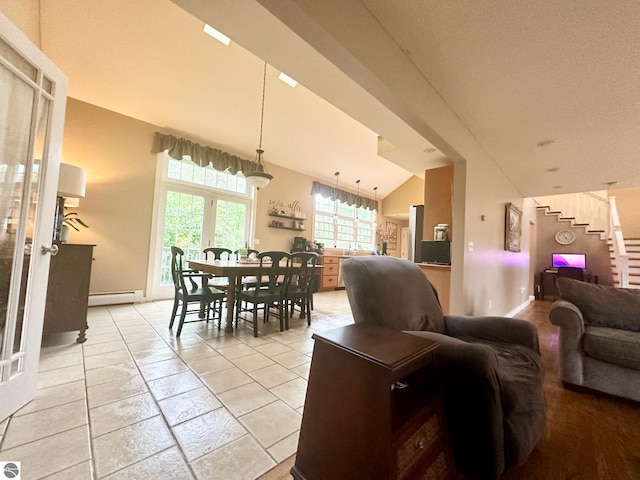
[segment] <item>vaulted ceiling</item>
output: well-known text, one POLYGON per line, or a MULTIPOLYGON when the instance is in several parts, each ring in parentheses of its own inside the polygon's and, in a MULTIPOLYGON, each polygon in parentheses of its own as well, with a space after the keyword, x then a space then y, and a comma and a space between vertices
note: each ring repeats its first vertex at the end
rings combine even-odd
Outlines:
POLYGON ((414 174, 422 176, 426 168, 483 155, 490 157, 524 196, 604 189, 608 182, 618 182, 617 187, 640 186, 640 95, 639 2, 541 0, 534 2, 471 1, 299 0, 97 0, 41 0, 41 47, 70 77, 70 96, 194 137, 203 142, 252 159, 258 143, 263 60, 269 63, 265 104, 264 137, 265 160, 332 182, 339 169, 341 184, 348 186, 360 178, 363 191, 370 193, 375 185, 383 197, 414 174), (233 39, 228 48, 201 32, 204 20, 233 39), (281 69, 301 83, 295 90, 276 79, 281 69))

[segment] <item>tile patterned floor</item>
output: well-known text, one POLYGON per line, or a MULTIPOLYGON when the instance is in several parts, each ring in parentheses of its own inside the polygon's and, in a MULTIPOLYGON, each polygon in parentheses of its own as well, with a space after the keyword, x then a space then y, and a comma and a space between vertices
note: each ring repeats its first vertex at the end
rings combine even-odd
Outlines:
POLYGON ((21 461, 23 479, 206 479, 256 479, 293 455, 296 449, 313 345, 311 337, 314 332, 346 325, 353 322, 344 290, 316 294, 311 328, 305 321, 294 317, 289 331, 279 332, 276 319, 260 327, 260 337, 254 338, 251 329, 243 322, 237 332, 228 335, 203 322, 186 324, 179 340, 167 328, 172 301, 90 308, 88 338, 85 344, 75 344, 76 332, 45 337, 41 354, 37 398, 0 425, 0 461, 21 461))

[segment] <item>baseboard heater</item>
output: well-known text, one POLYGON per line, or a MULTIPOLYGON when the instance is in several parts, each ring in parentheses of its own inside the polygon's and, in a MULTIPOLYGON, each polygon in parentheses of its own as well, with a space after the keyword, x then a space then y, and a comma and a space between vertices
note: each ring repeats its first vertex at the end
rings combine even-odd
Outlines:
POLYGON ((88 304, 90 306, 96 306, 111 305, 133 303, 140 303, 143 299, 143 293, 140 289, 136 291, 116 292, 109 292, 93 294, 90 294, 88 304))

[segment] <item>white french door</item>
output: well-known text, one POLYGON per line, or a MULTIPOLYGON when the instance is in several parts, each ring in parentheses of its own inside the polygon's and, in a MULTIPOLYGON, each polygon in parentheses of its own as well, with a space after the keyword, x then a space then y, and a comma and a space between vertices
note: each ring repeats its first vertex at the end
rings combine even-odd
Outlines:
POLYGON ((60 158, 67 80, 63 73, 38 50, 4 15, 0 12, 0 422, 24 405, 35 396, 47 284, 52 242, 56 192, 60 158))
POLYGON ((166 188, 159 230, 162 234, 158 261, 160 265, 159 274, 154 281, 153 295, 155 299, 170 297, 174 294, 170 269, 170 246, 177 246, 185 250, 186 258, 200 259, 204 248, 214 246, 235 250, 245 245, 249 236, 250 214, 250 200, 231 198, 214 193, 203 193, 194 189, 174 187, 166 188))

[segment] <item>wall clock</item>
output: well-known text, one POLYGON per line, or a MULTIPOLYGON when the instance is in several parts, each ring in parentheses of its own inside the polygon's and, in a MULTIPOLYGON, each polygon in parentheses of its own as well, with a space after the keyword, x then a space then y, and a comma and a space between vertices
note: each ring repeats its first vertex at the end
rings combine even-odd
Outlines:
POLYGON ((576 237, 574 232, 570 230, 559 230, 555 235, 555 239, 557 243, 564 245, 568 245, 574 242, 576 237))

